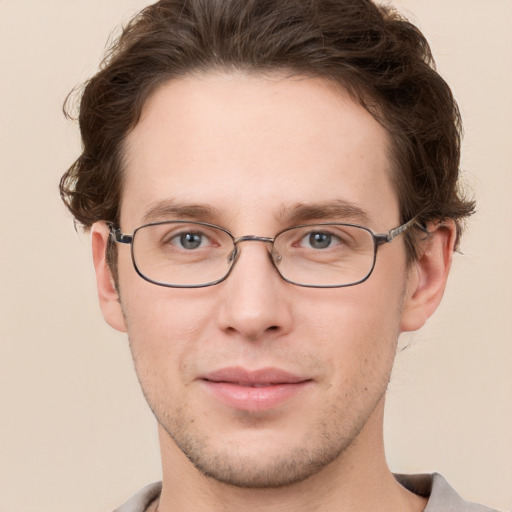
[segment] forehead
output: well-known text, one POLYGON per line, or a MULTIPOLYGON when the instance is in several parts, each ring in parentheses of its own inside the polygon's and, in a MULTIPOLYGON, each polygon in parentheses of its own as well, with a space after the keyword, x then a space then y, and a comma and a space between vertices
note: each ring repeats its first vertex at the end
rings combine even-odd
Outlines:
POLYGON ((264 76, 239 73, 211 73, 171 81, 163 85, 147 100, 140 121, 126 139, 123 195, 121 206, 121 223, 136 227, 153 212, 165 216, 178 211, 173 205, 200 206, 187 211, 206 212, 200 219, 215 222, 248 219, 255 220, 268 215, 267 223, 302 205, 318 206, 344 203, 359 210, 371 223, 389 215, 391 223, 398 218, 398 206, 392 182, 388 153, 388 133, 361 105, 355 103, 344 90, 320 79, 301 77, 264 76))

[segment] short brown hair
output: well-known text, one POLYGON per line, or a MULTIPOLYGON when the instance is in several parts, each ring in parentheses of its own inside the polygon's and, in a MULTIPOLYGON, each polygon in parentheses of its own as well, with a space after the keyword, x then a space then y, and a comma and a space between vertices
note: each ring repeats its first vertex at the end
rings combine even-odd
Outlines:
MULTIPOLYGON (((162 0, 144 9, 128 25, 109 50, 99 72, 85 84, 80 102, 79 121, 84 151, 61 179, 60 188, 62 198, 78 223, 87 229, 99 219, 118 224, 122 177, 123 142, 130 130, 136 125, 147 97, 163 82, 188 74, 213 70, 240 70, 259 73, 282 71, 286 73, 318 77, 340 84, 389 131, 391 142, 390 152, 403 223, 418 215, 422 222, 455 219, 459 238, 463 219, 474 211, 474 202, 464 198, 458 187, 460 156, 461 122, 459 111, 449 87, 436 71, 428 43, 419 30, 390 7, 378 6, 370 0, 162 0)), ((416 257, 415 235, 406 237, 409 259, 416 257)))

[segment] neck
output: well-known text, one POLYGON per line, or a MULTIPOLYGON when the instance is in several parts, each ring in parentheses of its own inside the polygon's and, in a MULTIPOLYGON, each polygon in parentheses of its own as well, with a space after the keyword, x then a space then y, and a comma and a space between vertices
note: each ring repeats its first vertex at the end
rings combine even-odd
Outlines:
POLYGON ((425 508, 426 501, 408 491, 396 482, 386 463, 382 436, 383 400, 370 419, 353 442, 332 462, 305 480, 286 486, 274 488, 240 488, 217 481, 199 472, 177 447, 165 431, 160 426, 160 438, 163 468, 163 486, 158 512, 172 512, 178 510, 182 512, 224 512, 228 510, 250 510, 254 512, 340 512, 357 510, 362 512, 386 509, 401 512, 420 512, 425 508))

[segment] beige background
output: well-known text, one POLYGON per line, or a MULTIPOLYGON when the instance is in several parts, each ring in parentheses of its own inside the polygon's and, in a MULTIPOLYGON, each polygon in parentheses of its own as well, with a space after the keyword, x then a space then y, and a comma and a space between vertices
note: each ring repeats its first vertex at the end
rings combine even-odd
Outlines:
MULTIPOLYGON (((148 2, 141 0, 0 0, 0 264, 1 280, 0 313, 0 512, 79 512, 108 511, 143 484, 159 478, 159 459, 155 426, 138 389, 125 339, 104 325, 97 305, 87 237, 77 236, 56 192, 59 176, 78 154, 79 142, 76 127, 61 116, 61 103, 70 89, 95 71, 109 31, 148 2)), ((466 180, 474 190, 480 204, 463 244, 464 257, 457 254, 445 301, 426 329, 402 341, 413 345, 400 355, 389 393, 386 440, 390 464, 395 472, 438 471, 443 473, 464 496, 506 510, 512 509, 512 231, 512 141, 510 128, 512 116, 512 0, 395 0, 395 4, 409 11, 430 39, 442 74, 447 78, 459 100, 466 127, 463 164, 466 180)))

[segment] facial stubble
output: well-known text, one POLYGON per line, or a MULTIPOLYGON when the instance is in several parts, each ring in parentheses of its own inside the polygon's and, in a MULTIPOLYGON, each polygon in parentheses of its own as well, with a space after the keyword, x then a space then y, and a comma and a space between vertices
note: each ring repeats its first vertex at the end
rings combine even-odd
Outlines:
MULTIPOLYGON (((155 393, 153 387, 144 385, 147 377, 138 357, 131 337, 129 335, 130 346, 138 379, 145 398, 160 426, 169 437, 200 474, 223 484, 239 488, 252 489, 279 488, 294 485, 306 480, 336 461, 341 461, 357 444, 358 437, 379 404, 383 403, 390 378, 396 345, 388 353, 386 365, 389 371, 381 373, 379 382, 370 389, 366 386, 358 390, 352 402, 346 410, 340 410, 337 405, 332 405, 330 411, 306 432, 302 442, 284 452, 270 453, 266 450, 256 450, 248 454, 241 451, 239 447, 226 445, 217 449, 215 439, 217 432, 211 430, 204 432, 196 427, 196 420, 180 407, 171 412, 172 408, 165 404, 165 390, 155 393), (367 405, 361 411, 358 403, 360 399, 367 405), (371 397, 361 396, 371 392, 371 397), (311 443, 313 437, 316 441, 311 443)), ((241 412, 238 416, 241 428, 258 429, 268 428, 267 418, 262 414, 246 412, 241 412)), ((405 286, 398 306, 401 314, 405 294, 405 286)), ((344 397, 340 396, 332 404, 345 403, 344 397)), ((128 318, 123 309, 126 325, 129 326, 128 318)), ((396 340, 398 340, 399 326, 396 326, 396 340)), ((341 390, 340 394, 347 395, 347 390, 341 390)))

